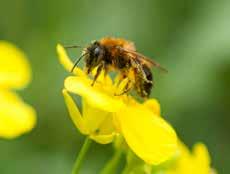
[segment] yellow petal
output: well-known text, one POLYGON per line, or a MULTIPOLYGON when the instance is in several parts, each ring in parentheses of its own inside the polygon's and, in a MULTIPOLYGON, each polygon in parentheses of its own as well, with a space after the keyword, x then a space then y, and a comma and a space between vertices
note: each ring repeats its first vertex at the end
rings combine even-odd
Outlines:
POLYGON ((209 153, 205 145, 201 143, 199 143, 195 145, 193 150, 195 161, 196 167, 200 174, 204 174, 209 173, 211 169, 210 168, 210 158, 209 153))
POLYGON ((147 163, 156 165, 167 160, 172 157, 175 153, 177 149, 177 137, 175 132, 171 126, 165 121, 161 118, 155 115, 148 109, 142 106, 137 106, 133 107, 128 107, 122 110, 121 112, 117 113, 117 118, 123 135, 126 141, 129 146, 136 154, 138 156, 142 159, 147 163))
POLYGON ((84 121, 78 109, 78 108, 72 98, 68 93, 67 90, 63 90, 63 94, 65 101, 66 104, 71 118, 75 125, 79 130, 82 134, 89 134, 89 130, 88 130, 84 121))
POLYGON ((34 126, 36 122, 36 118, 34 109, 30 106, 26 104, 15 94, 11 92, 4 90, 0 90, 0 137, 7 138, 13 138, 18 136, 31 130, 34 126))
MULTIPOLYGON (((56 50, 57 48, 57 51, 60 63, 64 66, 65 69, 69 72, 71 71, 74 65, 70 58, 68 56, 63 46, 59 44, 58 43, 56 50)), ((80 76, 84 76, 85 74, 81 69, 76 67, 73 72, 75 74, 80 76)))
POLYGON ((183 157, 184 158, 190 158, 191 157, 191 153, 189 149, 182 141, 178 140, 178 144, 179 156, 183 157))
POLYGON ((114 114, 110 113, 109 114, 101 123, 99 127, 98 134, 104 134, 102 135, 107 134, 105 135, 110 134, 112 134, 110 133, 116 132, 113 122, 113 115, 114 114))
POLYGON ((82 77, 67 77, 65 81, 65 88, 69 91, 77 94, 83 97, 92 106, 94 106, 99 109, 110 112, 114 112, 118 110, 124 106, 124 104, 121 97, 119 96, 114 96, 113 88, 112 90, 109 85, 100 85, 100 83, 95 83, 93 87, 92 85, 91 87, 92 81, 86 78, 82 77))
POLYGON ((210 164, 210 156, 208 150, 205 145, 201 143, 197 143, 194 147, 193 152, 196 157, 199 161, 202 161, 206 163, 206 164, 210 164))
POLYGON ((169 174, 185 174, 183 173, 190 174, 210 174, 213 172, 211 168, 210 167, 210 157, 207 149, 205 145, 201 143, 196 144, 194 147, 192 152, 190 152, 186 145, 179 141, 179 149, 180 153, 174 167, 173 165, 166 173, 169 174))
POLYGON ((90 135, 90 138, 94 140, 98 143, 102 144, 106 144, 111 143, 114 139, 116 135, 114 132, 110 134, 104 134, 106 135, 98 134, 100 135, 94 134, 90 135))
POLYGON ((211 168, 210 170, 210 174, 218 174, 216 170, 216 169, 211 168))
MULTIPOLYGON (((82 100, 83 104, 83 118, 85 122, 87 127, 88 127, 90 133, 97 132, 101 132, 102 127, 104 127, 105 123, 106 122, 106 126, 108 127, 109 125, 111 128, 110 130, 112 130, 112 114, 111 113, 104 110, 99 109, 87 102, 87 100, 83 98, 82 100), (109 119, 109 117, 111 121, 109 122, 106 121, 107 120, 109 119)), ((105 132, 108 133, 110 132, 105 132)), ((102 128, 104 129, 106 128, 102 128)), ((105 133, 104 131, 103 133, 105 133)))
POLYGON ((160 113, 161 111, 159 102, 155 99, 149 99, 144 102, 144 106, 145 106, 149 109, 154 113, 159 116, 160 116, 160 113))
MULTIPOLYGON (((107 144, 112 142, 117 134, 115 131, 113 124, 113 118, 111 112, 110 114, 105 117, 105 118, 101 123, 98 128, 96 132, 90 135, 90 138, 95 140, 97 142, 101 144, 107 144)), ((94 115, 94 117, 98 117, 100 115, 94 115)))
POLYGON ((28 84, 31 78, 31 70, 29 64, 25 55, 22 51, 10 43, 4 41, 0 41, 0 87, 9 88, 21 88, 28 84))

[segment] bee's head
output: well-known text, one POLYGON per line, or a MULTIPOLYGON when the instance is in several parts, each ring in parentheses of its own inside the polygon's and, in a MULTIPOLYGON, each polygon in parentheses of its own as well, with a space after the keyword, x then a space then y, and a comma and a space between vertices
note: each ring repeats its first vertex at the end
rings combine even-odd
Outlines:
POLYGON ((92 69, 99 65, 103 59, 105 54, 105 50, 103 46, 97 41, 92 42, 87 48, 86 51, 87 52, 89 53, 87 54, 85 59, 86 61, 86 68, 88 69, 88 73, 90 73, 92 69))

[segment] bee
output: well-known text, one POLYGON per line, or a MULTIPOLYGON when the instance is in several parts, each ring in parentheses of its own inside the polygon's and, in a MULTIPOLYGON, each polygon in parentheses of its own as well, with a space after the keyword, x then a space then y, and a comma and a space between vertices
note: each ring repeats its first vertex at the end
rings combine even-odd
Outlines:
MULTIPOLYGON (((81 59, 84 57, 85 61, 85 66, 87 74, 89 74, 97 67, 96 73, 93 78, 92 87, 101 73, 104 69, 105 75, 111 71, 115 71, 119 73, 119 80, 118 84, 124 80, 124 79, 128 79, 128 81, 124 87, 121 94, 116 95, 122 95, 128 92, 133 89, 137 92, 137 94, 143 98, 148 98, 151 92, 151 90, 154 84, 153 75, 151 71, 151 67, 156 67, 162 70, 167 72, 167 70, 163 68, 160 64, 145 56, 137 52, 134 43, 120 38, 105 37, 97 41, 94 41, 85 48, 83 50, 82 56, 75 62, 72 70, 72 72, 81 59)), ((70 46, 65 48, 71 48, 78 47, 80 46, 70 46)))

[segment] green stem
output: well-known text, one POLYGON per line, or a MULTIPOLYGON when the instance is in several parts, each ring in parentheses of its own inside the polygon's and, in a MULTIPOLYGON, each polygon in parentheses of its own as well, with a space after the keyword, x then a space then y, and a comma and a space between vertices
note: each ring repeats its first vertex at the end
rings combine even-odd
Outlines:
POLYGON ((107 163, 100 173, 101 174, 111 174, 115 173, 116 168, 119 162, 120 162, 120 158, 122 157, 122 152, 124 152, 120 149, 116 150, 113 156, 107 163))
POLYGON ((80 151, 78 156, 77 157, 75 162, 74 165, 72 172, 72 174, 79 174, 79 170, 81 165, 88 150, 91 144, 92 140, 88 137, 87 136, 82 147, 80 151))

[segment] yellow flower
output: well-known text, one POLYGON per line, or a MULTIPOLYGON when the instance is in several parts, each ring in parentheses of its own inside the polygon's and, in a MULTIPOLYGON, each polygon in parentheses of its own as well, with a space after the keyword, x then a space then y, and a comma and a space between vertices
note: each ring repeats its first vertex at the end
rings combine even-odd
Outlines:
POLYGON ((176 159, 175 165, 170 168, 166 173, 167 174, 214 174, 214 170, 212 168, 211 170, 210 164, 211 162, 209 153, 205 145, 201 143, 196 144, 194 147, 192 152, 190 152, 188 148, 182 143, 179 143, 179 155, 177 161, 176 159))
MULTIPOLYGON (((114 137, 118 134, 123 135, 126 142, 136 155, 138 156, 146 162, 150 164, 158 164, 167 160, 174 155, 177 148, 177 137, 175 132, 171 126, 164 120, 160 116, 160 107, 158 102, 154 99, 150 99, 142 104, 138 103, 130 96, 125 95, 119 96, 113 95, 120 92, 125 82, 122 82, 119 89, 108 76, 100 75, 94 86, 91 86, 92 80, 86 76, 84 72, 77 67, 74 71, 74 76, 67 77, 64 83, 65 89, 63 90, 64 98, 72 120, 80 132, 88 136, 98 142, 104 144, 112 142, 114 137), (82 111, 82 115, 79 111, 78 108, 69 93, 70 92, 79 95, 82 99, 83 106, 82 111)), ((63 64, 67 71, 70 71, 73 65, 62 46, 58 44, 57 50, 61 64, 63 64)))
POLYGON ((5 138, 13 138, 31 130, 34 126, 36 121, 35 113, 34 109, 30 106, 24 103, 24 102, 16 93, 11 90, 13 89, 20 89, 25 87, 29 82, 31 78, 31 72, 29 64, 27 61, 26 57, 23 52, 10 43, 4 41, 0 41, 0 137, 5 138))
POLYGON ((95 140, 97 142, 102 144, 106 144, 112 142, 113 139, 116 134, 114 130, 114 128, 112 124, 112 114, 103 110, 94 107, 87 101, 88 100, 83 98, 82 101, 82 114, 81 114, 72 98, 64 88, 63 93, 65 100, 67 106, 72 120, 77 128, 79 129, 81 133, 85 135, 89 135, 91 139, 95 140))

